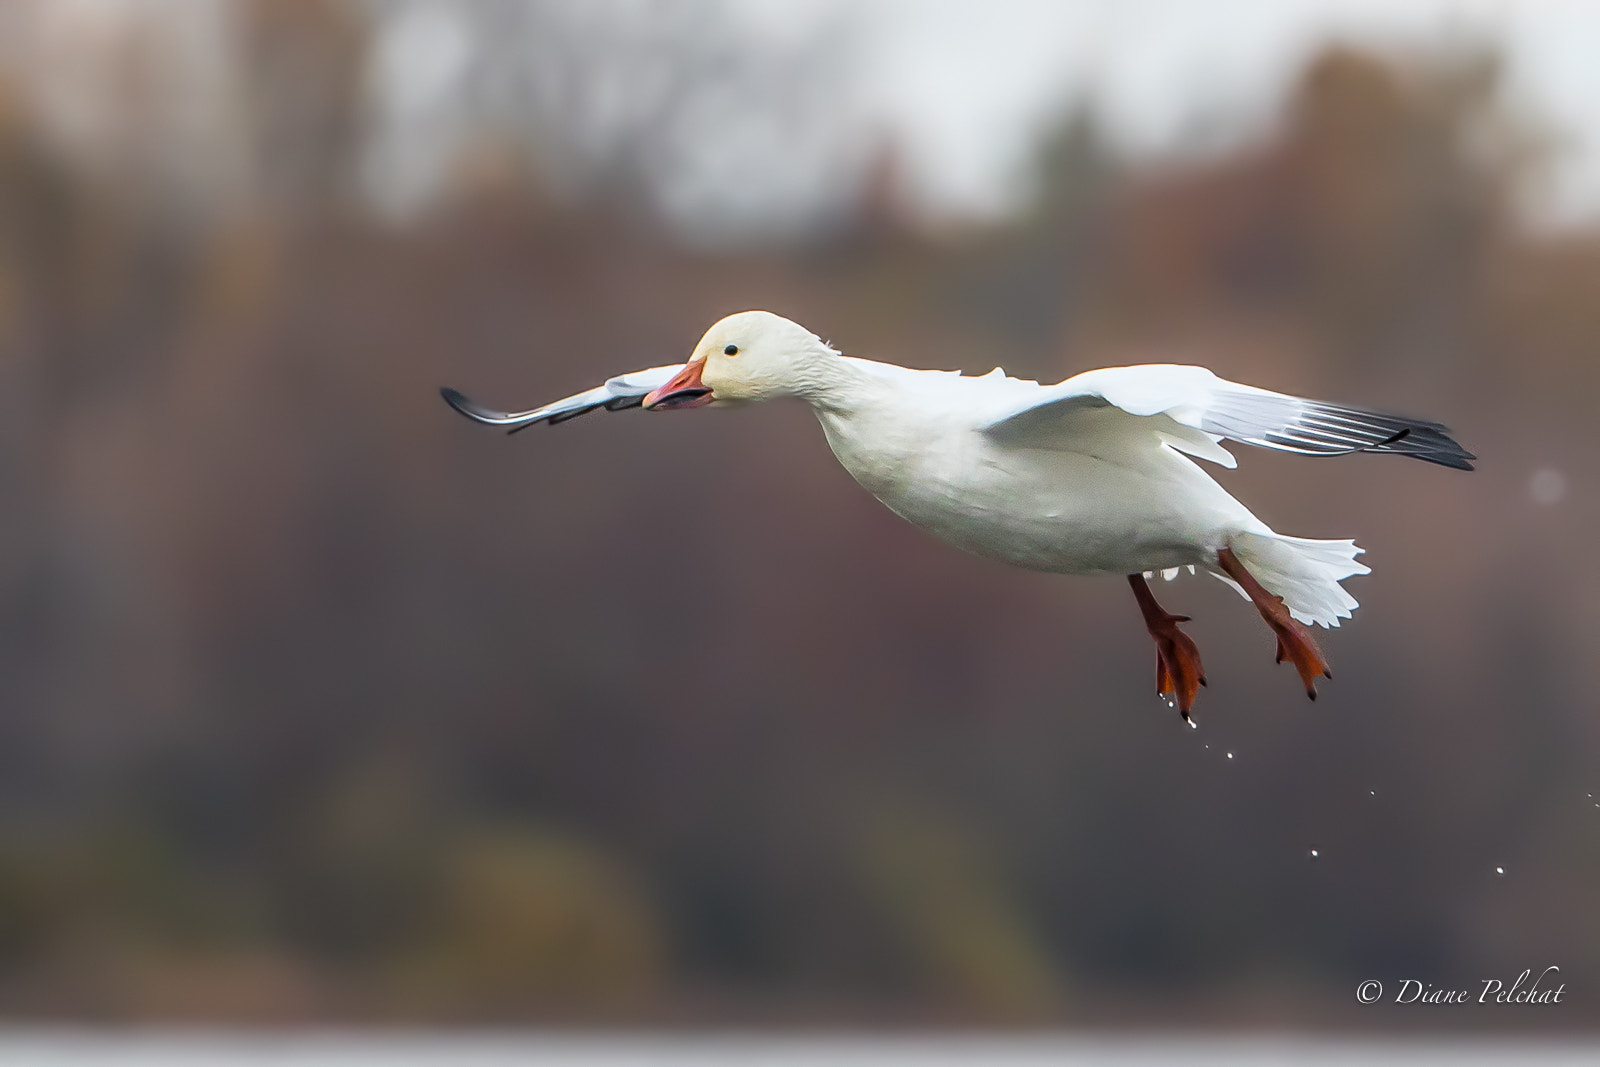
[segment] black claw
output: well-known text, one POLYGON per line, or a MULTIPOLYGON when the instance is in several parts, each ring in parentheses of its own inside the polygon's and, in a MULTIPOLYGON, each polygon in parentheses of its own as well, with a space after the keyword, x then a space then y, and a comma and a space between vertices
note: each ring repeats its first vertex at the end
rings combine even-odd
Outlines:
POLYGON ((1199 684, 1204 687, 1208 686, 1207 680, 1203 675, 1199 679, 1199 684))
POLYGON ((1317 694, 1316 689, 1312 688, 1307 690, 1307 695, 1310 700, 1315 701, 1317 698, 1317 694))
POLYGON ((1334 677, 1331 672, 1331 669, 1325 668, 1323 672, 1324 677, 1330 680, 1334 677))

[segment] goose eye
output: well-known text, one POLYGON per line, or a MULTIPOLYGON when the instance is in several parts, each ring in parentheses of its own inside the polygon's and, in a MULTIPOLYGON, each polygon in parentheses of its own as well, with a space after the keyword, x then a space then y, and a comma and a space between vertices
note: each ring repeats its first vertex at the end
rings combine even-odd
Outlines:
POLYGON ((734 356, 738 354, 739 350, 738 346, 733 344, 727 344, 723 350, 725 355, 730 356, 734 356))

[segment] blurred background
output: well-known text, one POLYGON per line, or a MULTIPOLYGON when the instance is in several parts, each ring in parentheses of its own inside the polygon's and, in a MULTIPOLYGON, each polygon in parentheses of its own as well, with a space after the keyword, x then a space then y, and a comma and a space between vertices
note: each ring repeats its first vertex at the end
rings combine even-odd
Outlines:
POLYGON ((1600 10, 1565 3, 954 3, 691 0, 10 0, 0 10, 0 1015, 13 1021, 627 1025, 1594 1028, 1600 965, 1600 716, 1595 694, 1600 368, 1600 10), (533 407, 631 369, 682 360, 710 321, 755 306, 789 315, 857 356, 1052 380, 1112 362, 1193 361, 1264 387, 1440 419, 1483 459, 1474 475, 1374 455, 1320 461, 1247 449, 1221 481, 1285 533, 1358 539, 1375 574, 1349 582, 1363 608, 1322 642, 1338 675, 1310 705, 1251 608, 1219 583, 1186 578, 1156 593, 1191 624, 1211 677, 1190 731, 1154 694, 1151 646, 1124 582, 1033 575, 960 554, 904 524, 849 481, 803 407, 594 417, 508 439, 464 422, 438 399, 446 383, 499 408, 533 407), (1363 1007, 1351 993, 1366 978, 1462 989, 1555 964, 1571 992, 1558 1009, 1363 1007))

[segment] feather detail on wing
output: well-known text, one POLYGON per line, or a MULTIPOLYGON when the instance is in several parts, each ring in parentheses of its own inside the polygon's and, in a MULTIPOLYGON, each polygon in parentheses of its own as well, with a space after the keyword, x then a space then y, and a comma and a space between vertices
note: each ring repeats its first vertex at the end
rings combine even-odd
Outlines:
POLYGON ((1396 453, 1463 470, 1471 470, 1473 456, 1452 439, 1444 425, 1300 398, 1226 381, 1203 367, 1154 364, 1093 370, 1039 390, 1030 402, 1001 416, 983 428, 993 438, 1022 447, 1081 448, 1097 420, 1086 413, 1110 406, 1137 417, 1165 417, 1153 428, 1176 449, 1233 468, 1235 460, 1218 442, 1224 439, 1260 447, 1312 455, 1340 455, 1363 451, 1396 453))
POLYGON ((503 427, 512 433, 540 422, 556 424, 600 408, 613 411, 641 406, 646 396, 654 389, 669 382, 685 365, 678 364, 637 371, 611 378, 605 384, 528 411, 505 412, 483 407, 452 388, 441 388, 441 395, 450 406, 466 417, 482 424, 503 427))

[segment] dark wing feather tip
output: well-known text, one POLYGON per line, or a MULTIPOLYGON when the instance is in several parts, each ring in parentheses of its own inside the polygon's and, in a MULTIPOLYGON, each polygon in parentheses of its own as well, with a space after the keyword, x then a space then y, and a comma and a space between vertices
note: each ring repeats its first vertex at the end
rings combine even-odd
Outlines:
POLYGON ((499 422, 511 417, 511 415, 488 408, 473 401, 457 390, 447 387, 441 387, 440 394, 447 404, 459 413, 475 421, 490 423, 499 422))
POLYGON ((1442 424, 1339 405, 1280 396, 1239 393, 1224 394, 1204 420, 1201 428, 1233 440, 1311 455, 1337 455, 1365 451, 1403 455, 1457 469, 1471 470, 1474 457, 1457 443, 1442 424))

